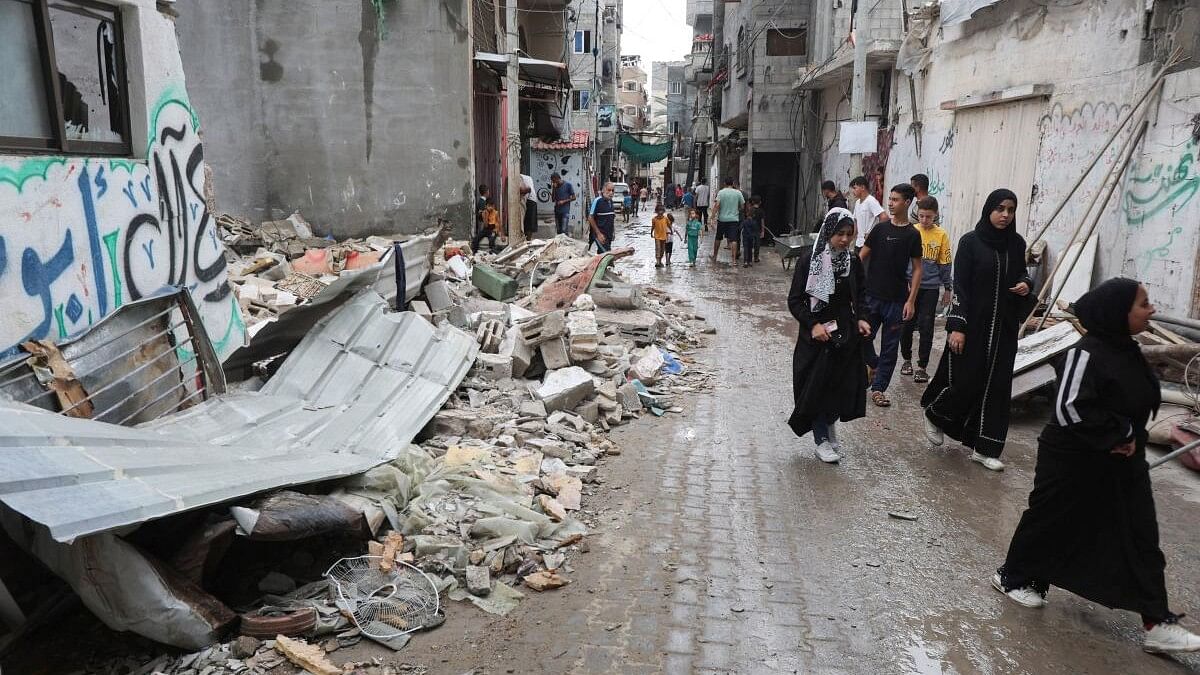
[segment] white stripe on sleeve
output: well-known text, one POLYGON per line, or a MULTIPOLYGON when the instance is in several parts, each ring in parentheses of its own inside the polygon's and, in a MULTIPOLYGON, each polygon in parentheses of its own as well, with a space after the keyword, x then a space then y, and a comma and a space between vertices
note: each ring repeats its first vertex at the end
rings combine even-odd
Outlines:
POLYGON ((1064 413, 1071 423, 1081 423, 1082 419, 1075 407, 1074 403, 1078 395, 1079 390, 1091 354, 1084 350, 1078 350, 1075 366, 1071 375, 1067 392, 1063 402, 1063 409, 1060 414, 1064 413))

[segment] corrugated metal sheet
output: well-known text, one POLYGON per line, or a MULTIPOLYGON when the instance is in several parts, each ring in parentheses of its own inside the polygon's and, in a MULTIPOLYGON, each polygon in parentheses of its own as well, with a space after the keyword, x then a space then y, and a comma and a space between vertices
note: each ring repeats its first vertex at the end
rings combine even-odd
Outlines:
POLYGON ((359 473, 388 460, 411 441, 456 388, 474 361, 478 346, 472 336, 450 326, 434 327, 413 313, 385 313, 386 302, 375 292, 365 291, 319 323, 260 392, 227 393, 181 412, 132 429, 93 420, 69 418, 19 403, 0 403, 0 502, 47 528, 56 540, 65 541, 276 488, 359 473))
POLYGON ((940 7, 941 22, 943 26, 951 26, 968 21, 980 9, 996 4, 1000 0, 941 0, 940 7))

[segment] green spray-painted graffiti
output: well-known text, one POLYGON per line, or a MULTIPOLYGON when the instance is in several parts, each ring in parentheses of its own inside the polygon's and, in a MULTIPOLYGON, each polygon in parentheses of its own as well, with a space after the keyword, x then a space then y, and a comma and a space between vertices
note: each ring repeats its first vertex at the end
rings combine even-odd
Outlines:
POLYGON ((18 192, 22 191, 25 183, 32 178, 39 177, 45 181, 51 167, 58 165, 65 165, 67 160, 63 157, 38 157, 25 160, 15 168, 0 166, 0 183, 10 183, 16 188, 18 192))
POLYGON ((1168 239, 1165 243, 1141 253, 1137 258, 1138 263, 1139 275, 1146 275, 1149 270, 1152 263, 1157 259, 1165 259, 1171 254, 1171 250, 1175 242, 1175 237, 1183 232, 1183 228, 1179 226, 1175 226, 1168 234, 1168 239))
POLYGON ((1196 146, 1195 141, 1189 141, 1176 162, 1157 164, 1142 174, 1135 174, 1130 180, 1130 184, 1123 196, 1123 209, 1129 226, 1138 226, 1166 209, 1179 208, 1189 203, 1200 188, 1200 177, 1193 172, 1196 146))

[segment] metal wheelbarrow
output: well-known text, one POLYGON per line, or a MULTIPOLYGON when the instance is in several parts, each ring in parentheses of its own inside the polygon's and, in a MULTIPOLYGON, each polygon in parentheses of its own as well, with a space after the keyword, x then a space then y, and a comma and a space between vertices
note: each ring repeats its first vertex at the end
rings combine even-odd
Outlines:
POLYGON ((808 234, 793 235, 778 237, 775 240, 775 247, 781 258, 781 264, 786 269, 790 269, 794 258, 800 255, 802 252, 811 248, 814 242, 814 235, 808 234))

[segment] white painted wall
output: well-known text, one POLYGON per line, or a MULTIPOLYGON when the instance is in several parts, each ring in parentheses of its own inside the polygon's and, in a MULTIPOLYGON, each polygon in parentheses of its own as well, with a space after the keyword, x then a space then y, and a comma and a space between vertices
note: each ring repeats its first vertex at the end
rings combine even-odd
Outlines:
POLYGON ((82 332, 122 305, 171 285, 190 288, 218 354, 223 358, 244 343, 245 331, 238 304, 227 282, 226 264, 213 219, 203 199, 206 183, 199 123, 187 96, 173 21, 156 11, 154 0, 120 0, 128 70, 134 157, 118 159, 51 155, 0 155, 0 315, 0 360, 15 356, 22 340, 46 338, 59 340, 82 332))
MULTIPOLYGON (((1054 84, 1054 94, 1044 101, 1045 112, 1040 121, 1034 175, 1035 197, 1018 207, 1027 211, 1030 231, 1039 230, 1150 78, 1152 64, 1138 65, 1144 4, 1141 0, 1124 0, 1049 7, 1031 0, 1013 0, 998 4, 964 24, 934 33, 932 66, 916 85, 921 131, 915 131, 907 78, 897 73, 893 101, 899 113, 888 164, 886 184, 902 182, 918 171, 931 177, 931 193, 941 201, 943 214, 955 198, 952 160, 955 144, 955 112, 940 110, 939 103, 969 95, 1034 84, 1054 84)), ((1200 216, 1198 146, 1191 138, 1193 115, 1200 110, 1200 70, 1194 69, 1168 76, 1162 103, 1152 112, 1151 125, 1130 170, 1102 218, 1095 281, 1122 274, 1145 282, 1160 310, 1181 316, 1191 312, 1200 216)), ((838 154, 831 121, 848 115, 848 102, 839 102, 840 91, 834 86, 822 97, 823 136, 825 173, 842 185, 849 158, 838 154)), ((1100 172, 1094 172, 1045 235, 1052 260, 1062 252, 1089 199, 1100 186, 1100 172)), ((1010 151, 1003 147, 977 147, 976 156, 1010 151)), ((1117 153, 1114 146, 1104 162, 1110 163, 1117 153)))

